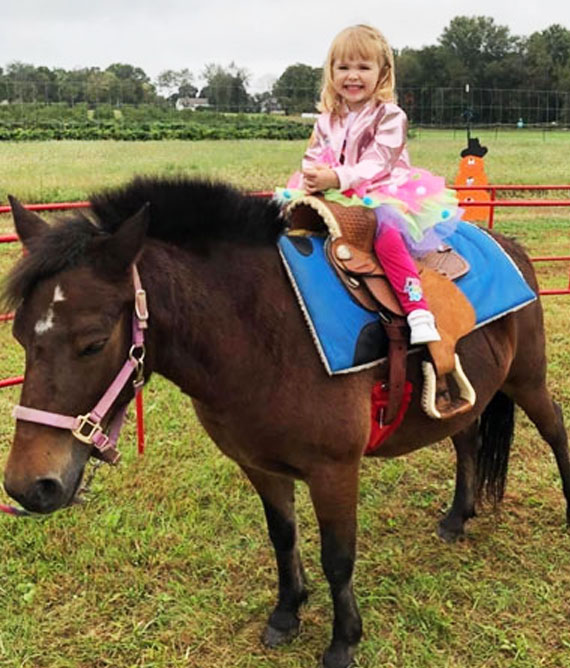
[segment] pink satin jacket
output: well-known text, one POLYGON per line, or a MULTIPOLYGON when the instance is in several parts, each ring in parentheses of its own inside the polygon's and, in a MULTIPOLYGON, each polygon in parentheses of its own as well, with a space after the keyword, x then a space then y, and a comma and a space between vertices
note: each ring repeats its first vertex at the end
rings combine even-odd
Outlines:
POLYGON ((381 186, 400 185, 408 178, 411 167, 406 147, 407 117, 404 111, 396 104, 370 102, 358 111, 341 118, 323 112, 316 121, 312 138, 302 162, 303 168, 317 164, 326 164, 333 168, 339 179, 341 192, 353 188, 360 196, 381 186))

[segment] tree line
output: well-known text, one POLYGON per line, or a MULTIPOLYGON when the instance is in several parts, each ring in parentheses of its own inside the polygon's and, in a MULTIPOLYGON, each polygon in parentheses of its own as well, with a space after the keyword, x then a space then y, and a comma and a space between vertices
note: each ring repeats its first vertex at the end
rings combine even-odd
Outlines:
MULTIPOLYGON (((456 94, 447 93, 446 107, 454 109, 452 116, 468 115, 481 122, 493 120, 501 123, 503 112, 497 113, 496 91, 541 91, 540 101, 530 105, 537 110, 537 121, 570 113, 567 107, 570 90, 570 30, 556 24, 525 37, 513 35, 507 26, 499 25, 489 16, 458 16, 451 20, 435 44, 418 49, 404 48, 395 53, 399 99, 414 121, 425 115, 428 123, 438 116, 444 90, 456 90, 456 94), (476 91, 495 91, 484 99, 478 105, 472 94, 476 91)), ((175 105, 181 99, 201 97, 207 99, 211 108, 222 111, 264 111, 281 110, 288 114, 314 110, 321 83, 322 68, 300 63, 289 65, 265 92, 250 94, 251 73, 233 63, 226 67, 215 63, 207 64, 198 76, 189 69, 163 71, 153 81, 142 69, 129 64, 115 63, 104 69, 93 67, 69 70, 14 62, 0 69, 0 104, 35 102, 47 103, 132 105, 143 104, 175 105)), ((522 108, 521 97, 516 104, 501 100, 499 105, 522 108)))

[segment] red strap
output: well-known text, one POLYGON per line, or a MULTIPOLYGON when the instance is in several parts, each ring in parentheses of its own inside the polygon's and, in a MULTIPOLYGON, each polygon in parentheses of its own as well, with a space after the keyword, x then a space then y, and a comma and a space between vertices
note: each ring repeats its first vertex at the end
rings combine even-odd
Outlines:
POLYGON ((405 381, 402 399, 395 418, 390 424, 383 424, 383 415, 389 403, 389 392, 385 387, 383 382, 377 383, 373 388, 371 396, 371 429, 369 441, 364 451, 365 455, 372 453, 392 434, 401 423, 408 408, 411 398, 413 386, 410 381, 405 381))

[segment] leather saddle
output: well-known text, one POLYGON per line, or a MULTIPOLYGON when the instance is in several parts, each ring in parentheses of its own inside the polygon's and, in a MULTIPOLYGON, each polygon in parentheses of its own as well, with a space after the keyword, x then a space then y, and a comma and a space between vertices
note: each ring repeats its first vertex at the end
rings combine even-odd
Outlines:
MULTIPOLYGON (((317 233, 327 235, 326 251, 330 263, 353 298, 366 309, 379 313, 389 339, 389 372, 390 398, 383 420, 387 425, 395 418, 403 396, 409 335, 408 326, 399 302, 390 285, 373 249, 373 244, 376 227, 376 217, 373 210, 362 206, 346 206, 330 201, 319 195, 308 195, 292 202, 286 211, 291 234, 317 233)), ((469 263, 449 246, 443 245, 438 250, 431 252, 416 260, 424 292, 434 316, 442 341, 427 343, 433 363, 423 362, 424 388, 422 394, 422 405, 426 413, 434 418, 447 418, 469 411, 475 402, 475 392, 462 370, 455 349, 457 340, 471 331, 475 324, 474 308, 452 281, 470 271, 469 263), (444 376, 451 373, 459 392, 459 398, 450 399, 444 376)))

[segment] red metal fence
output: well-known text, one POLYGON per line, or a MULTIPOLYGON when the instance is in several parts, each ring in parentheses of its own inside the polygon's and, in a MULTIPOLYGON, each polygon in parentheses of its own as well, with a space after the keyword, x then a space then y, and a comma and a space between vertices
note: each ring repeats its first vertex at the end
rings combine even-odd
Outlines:
MULTIPOLYGON (((482 190, 490 192, 490 201, 461 202, 462 207, 476 206, 480 207, 485 206, 489 207, 489 217, 487 223, 488 229, 494 229, 495 208, 500 207, 521 208, 570 207, 570 198, 559 200, 527 199, 506 199, 496 200, 496 191, 570 191, 570 185, 506 185, 468 186, 453 186, 457 192, 471 190, 482 190)), ((532 262, 570 262, 570 255, 562 256, 543 256, 531 257, 532 262)), ((570 269, 567 289, 540 289, 540 295, 563 295, 570 294, 570 269)))

